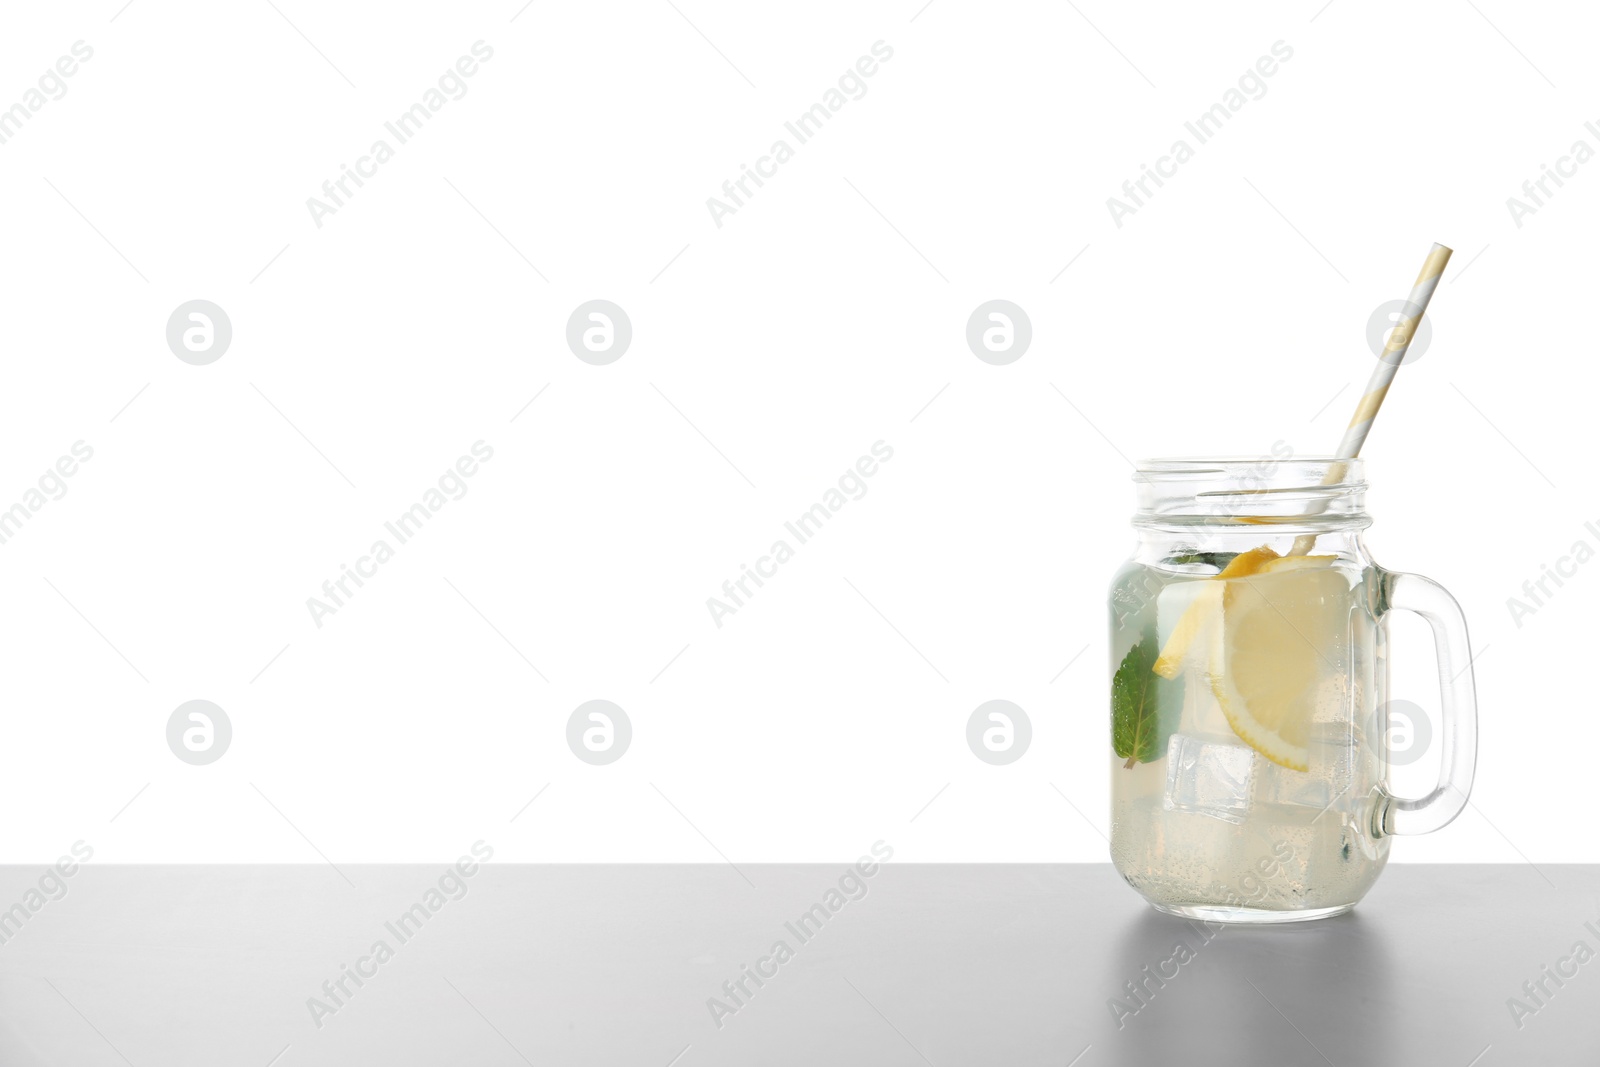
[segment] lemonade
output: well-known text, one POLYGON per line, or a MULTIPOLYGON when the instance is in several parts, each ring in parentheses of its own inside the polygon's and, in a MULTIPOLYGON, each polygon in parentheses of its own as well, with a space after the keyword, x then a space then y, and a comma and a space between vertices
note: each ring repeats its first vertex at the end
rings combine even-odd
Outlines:
MULTIPOLYGON (((1466 618, 1446 588, 1423 576, 1381 569, 1367 556, 1363 446, 1453 252, 1433 244, 1332 456, 1300 456, 1281 439, 1260 456, 1152 459, 1136 466, 1135 553, 1118 572, 1111 591, 1112 858, 1120 874, 1157 908, 1183 916, 1239 922, 1287 922, 1339 914, 1358 903, 1384 868, 1392 835, 1430 833, 1453 821, 1468 803, 1476 760, 1476 699, 1466 618), (1439 784, 1422 797, 1398 796, 1389 791, 1386 624, 1391 611, 1413 612, 1432 628, 1441 699, 1439 784)), ((1216 373, 1256 380, 1279 373, 1281 365, 1251 357, 1216 373)), ((1207 411, 1209 425, 1227 424, 1233 413, 1207 411)))
POLYGON ((1137 557, 1118 573, 1112 589, 1112 858, 1122 877, 1160 909, 1196 917, 1257 921, 1291 921, 1344 911, 1368 890, 1387 860, 1390 838, 1376 830, 1385 768, 1378 709, 1382 699, 1384 642, 1368 570, 1357 551, 1294 555, 1285 543, 1223 552, 1167 551, 1159 558, 1137 557))

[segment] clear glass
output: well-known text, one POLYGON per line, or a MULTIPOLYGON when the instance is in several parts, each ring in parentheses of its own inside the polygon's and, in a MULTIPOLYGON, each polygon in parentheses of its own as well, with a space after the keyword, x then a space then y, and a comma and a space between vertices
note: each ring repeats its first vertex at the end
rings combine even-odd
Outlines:
POLYGON ((1159 909, 1186 916, 1232 922, 1288 922, 1339 914, 1368 892, 1388 859, 1391 835, 1435 830, 1459 814, 1470 789, 1475 751, 1475 713, 1465 622, 1449 593, 1427 579, 1385 571, 1371 560, 1362 541, 1364 480, 1361 461, 1272 455, 1251 459, 1147 461, 1138 472, 1137 550, 1115 575, 1110 594, 1112 719, 1111 858, 1124 879, 1159 909), (1440 787, 1419 800, 1395 798, 1387 787, 1387 613, 1399 609, 1416 611, 1433 624, 1444 699, 1440 787))

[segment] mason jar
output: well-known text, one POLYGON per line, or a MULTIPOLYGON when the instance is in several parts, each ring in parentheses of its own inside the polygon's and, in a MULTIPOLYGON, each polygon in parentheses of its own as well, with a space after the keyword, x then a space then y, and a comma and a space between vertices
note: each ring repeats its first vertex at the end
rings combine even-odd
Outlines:
POLYGON ((1362 461, 1293 456, 1282 449, 1260 458, 1151 460, 1137 470, 1136 550, 1113 579, 1110 597, 1112 859, 1122 878, 1160 910, 1190 917, 1233 922, 1286 922, 1330 916, 1350 909, 1370 889, 1388 859, 1392 835, 1430 832, 1450 822, 1467 803, 1475 762, 1475 696, 1465 618, 1453 597, 1429 578, 1383 570, 1365 547, 1364 468, 1362 461), (1388 616, 1395 610, 1413 611, 1431 624, 1442 687, 1439 784, 1423 798, 1399 798, 1388 788, 1388 616))

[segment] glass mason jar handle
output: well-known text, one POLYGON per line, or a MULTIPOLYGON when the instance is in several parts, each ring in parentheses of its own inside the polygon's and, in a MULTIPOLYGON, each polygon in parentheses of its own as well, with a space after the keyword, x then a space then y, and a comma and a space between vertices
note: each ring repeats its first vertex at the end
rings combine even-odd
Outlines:
POLYGON ((1465 617, 1453 596, 1436 582, 1418 575, 1383 571, 1381 611, 1398 610, 1411 611, 1426 620, 1433 631, 1441 691, 1441 734, 1442 758, 1438 785, 1426 795, 1416 799, 1398 798, 1382 787, 1374 833, 1416 835, 1436 831, 1451 822, 1467 805, 1474 774, 1476 755, 1476 704, 1471 652, 1465 617))

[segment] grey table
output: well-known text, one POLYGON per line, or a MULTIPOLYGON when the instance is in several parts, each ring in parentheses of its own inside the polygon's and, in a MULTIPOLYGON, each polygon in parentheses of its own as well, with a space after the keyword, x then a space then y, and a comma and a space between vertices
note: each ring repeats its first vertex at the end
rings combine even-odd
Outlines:
POLYGON ((696 1067, 708 1064, 1100 1065, 1105 1064, 1472 1065, 1600 1063, 1600 962, 1574 946, 1600 951, 1600 866, 1391 866, 1353 915, 1273 929, 1203 928, 1151 911, 1104 865, 942 866, 886 864, 858 885, 843 866, 514 866, 488 863, 463 879, 444 866, 86 866, 40 890, 42 868, 0 867, 0 908, 22 903, 0 921, 0 1065, 459 1065, 580 1064, 696 1067))

